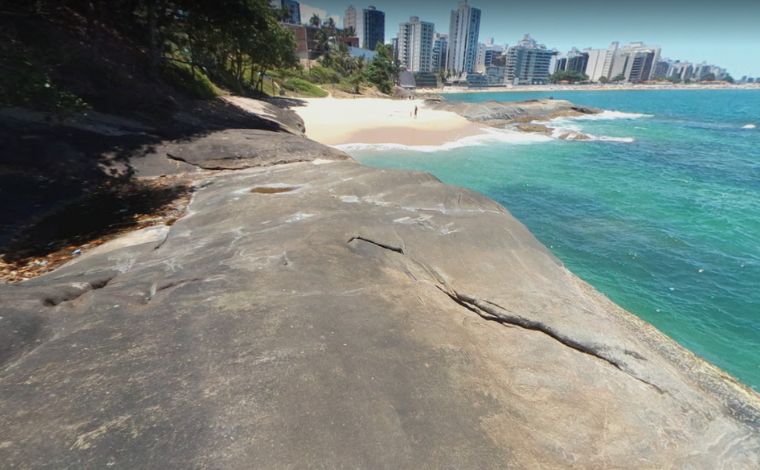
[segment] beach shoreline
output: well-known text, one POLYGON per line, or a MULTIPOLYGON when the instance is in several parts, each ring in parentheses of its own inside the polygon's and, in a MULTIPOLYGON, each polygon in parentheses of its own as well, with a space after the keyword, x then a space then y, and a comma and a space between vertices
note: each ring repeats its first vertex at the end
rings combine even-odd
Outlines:
POLYGON ((457 141, 461 139, 480 135, 486 132, 484 128, 453 112, 430 109, 422 99, 405 100, 382 98, 361 98, 351 99, 329 98, 318 98, 314 99, 302 99, 303 105, 293 109, 303 119, 306 129, 306 136, 320 143, 332 146, 350 144, 396 144, 408 146, 436 146, 457 141))
POLYGON ((623 84, 619 85, 536 85, 489 87, 478 88, 456 87, 434 88, 418 88, 415 93, 424 94, 438 94, 442 95, 449 94, 499 93, 552 92, 579 91, 650 91, 673 90, 725 90, 729 89, 746 90, 760 90, 760 84, 738 84, 702 85, 698 84, 648 85, 623 84))

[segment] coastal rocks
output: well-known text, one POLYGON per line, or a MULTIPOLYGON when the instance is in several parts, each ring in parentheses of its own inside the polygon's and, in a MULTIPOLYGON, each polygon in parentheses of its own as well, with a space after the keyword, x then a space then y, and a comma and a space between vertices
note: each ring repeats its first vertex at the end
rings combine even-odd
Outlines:
POLYGON ((476 193, 445 185, 428 174, 366 168, 338 152, 292 135, 279 136, 237 129, 174 145, 173 156, 203 168, 223 168, 229 171, 195 173, 194 195, 184 216, 169 227, 111 242, 42 277, 16 285, 0 285, 0 409, 0 459, 7 467, 326 468, 503 468, 620 467, 757 468, 760 463, 760 397, 612 303, 570 273, 502 206, 476 193))
POLYGON ((508 126, 524 132, 538 133, 564 140, 588 140, 590 137, 577 132, 567 132, 555 133, 553 128, 542 123, 554 119, 598 114, 602 112, 596 109, 577 106, 566 100, 543 99, 514 102, 503 102, 491 101, 479 103, 431 100, 426 102, 431 108, 454 112, 474 122, 478 122, 492 127, 503 128, 508 126))
POLYGON ((209 170, 239 169, 321 159, 330 160, 345 160, 350 158, 344 153, 292 134, 253 129, 232 129, 212 133, 187 143, 183 142, 171 143, 161 148, 160 152, 164 153, 171 159, 209 170))

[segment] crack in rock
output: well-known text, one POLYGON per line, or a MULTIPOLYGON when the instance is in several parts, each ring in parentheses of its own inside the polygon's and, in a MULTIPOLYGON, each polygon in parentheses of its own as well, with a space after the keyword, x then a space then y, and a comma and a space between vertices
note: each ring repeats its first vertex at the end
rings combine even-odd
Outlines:
MULTIPOLYGON (((586 344, 564 335, 556 331, 551 327, 543 323, 509 312, 503 307, 487 300, 482 300, 466 294, 461 293, 450 287, 443 276, 430 266, 407 256, 403 248, 380 242, 361 236, 355 236, 348 240, 349 244, 354 241, 359 240, 402 255, 422 269, 436 281, 432 284, 456 303, 484 319, 506 325, 514 326, 533 331, 543 333, 566 347, 601 360, 634 379, 651 387, 660 394, 668 393, 657 385, 638 376, 623 363, 608 355, 602 348, 586 344)), ((625 354, 640 360, 646 359, 635 351, 625 350, 625 354)))
MULTIPOLYGON (((468 295, 457 292, 452 289, 436 285, 438 289, 458 304, 477 314, 487 320, 509 325, 520 327, 524 329, 541 332, 569 348, 604 361, 633 378, 651 387, 661 394, 667 393, 662 388, 636 375, 624 364, 607 355, 602 349, 582 343, 559 333, 546 324, 507 312, 504 308, 490 301, 484 301, 468 295)), ((642 357, 631 351, 626 351, 629 355, 642 357)))
POLYGON ((404 248, 402 247, 395 246, 384 243, 378 242, 362 236, 354 236, 347 241, 348 245, 355 241, 362 241, 399 254, 406 255, 404 248))

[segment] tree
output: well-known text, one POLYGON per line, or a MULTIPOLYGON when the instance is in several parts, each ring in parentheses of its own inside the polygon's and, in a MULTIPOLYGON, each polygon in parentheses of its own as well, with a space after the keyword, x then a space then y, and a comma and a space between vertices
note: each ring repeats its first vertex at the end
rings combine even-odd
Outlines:
POLYGON ((398 69, 393 61, 390 47, 382 43, 378 43, 376 49, 376 56, 370 63, 367 69, 367 78, 369 82, 373 84, 382 92, 387 94, 391 94, 398 73, 398 69))
POLYGON ((609 81, 608 77, 604 76, 603 76, 599 78, 599 82, 603 84, 605 84, 609 83, 609 81))
POLYGON ((709 81, 711 82, 716 80, 716 77, 714 73, 708 73, 700 80, 703 81, 709 81))
POLYGON ((612 82, 621 82, 626 80, 626 78, 624 74, 622 72, 611 79, 612 82))
POLYGON ((733 84, 735 81, 733 77, 729 74, 726 74, 724 78, 723 76, 723 81, 733 84))
POLYGON ((315 13, 316 14, 313 14, 309 21, 310 26, 317 28, 321 27, 321 20, 319 16, 315 13))
POLYGON ((549 77, 551 83, 557 83, 564 82, 575 83, 588 81, 589 77, 581 72, 569 70, 570 71, 559 71, 549 77))

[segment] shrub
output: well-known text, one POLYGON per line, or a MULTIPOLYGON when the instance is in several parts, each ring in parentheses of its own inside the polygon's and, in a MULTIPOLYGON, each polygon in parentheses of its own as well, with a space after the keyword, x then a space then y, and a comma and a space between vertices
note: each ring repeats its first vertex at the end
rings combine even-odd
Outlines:
POLYGON ((169 83, 189 96, 194 98, 203 99, 210 99, 218 96, 222 94, 221 90, 207 77, 199 67, 195 67, 194 72, 191 68, 189 64, 174 61, 170 61, 163 67, 162 74, 164 79, 169 83))
POLYGON ((338 83, 341 81, 341 77, 339 73, 333 69, 326 67, 320 66, 312 67, 308 74, 309 80, 315 83, 324 84, 329 84, 338 83))
POLYGON ((289 78, 282 83, 282 87, 287 90, 303 95, 311 97, 325 97, 329 95, 326 91, 310 82, 299 78, 289 78))

